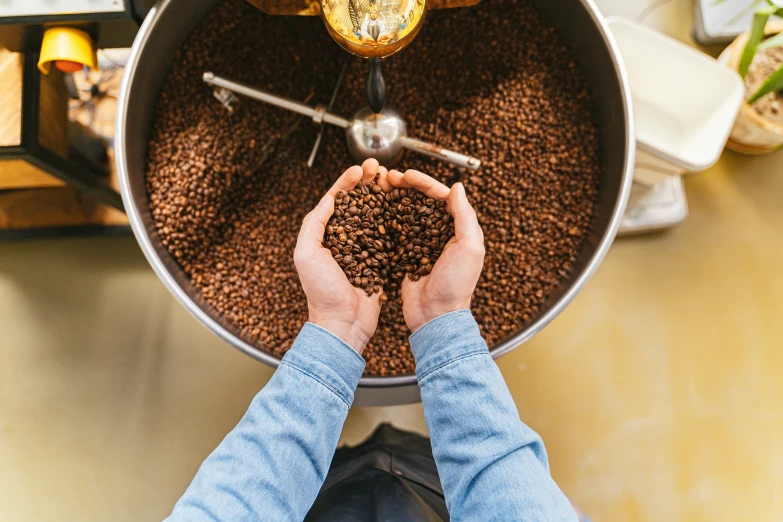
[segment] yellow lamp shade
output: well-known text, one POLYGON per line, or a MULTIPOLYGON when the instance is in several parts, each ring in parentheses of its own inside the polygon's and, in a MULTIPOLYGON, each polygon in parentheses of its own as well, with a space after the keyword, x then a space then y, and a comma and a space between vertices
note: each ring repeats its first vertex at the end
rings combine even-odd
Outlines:
POLYGON ((59 69, 65 69, 65 72, 72 72, 74 68, 81 68, 77 64, 85 65, 94 70, 98 69, 97 55, 91 38, 87 32, 69 27, 55 27, 47 29, 44 33, 38 67, 43 74, 49 74, 51 62, 60 62, 59 69))

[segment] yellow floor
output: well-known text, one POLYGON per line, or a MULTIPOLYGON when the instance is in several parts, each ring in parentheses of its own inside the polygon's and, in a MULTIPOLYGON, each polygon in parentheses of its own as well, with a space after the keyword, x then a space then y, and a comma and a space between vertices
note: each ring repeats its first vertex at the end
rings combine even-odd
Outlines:
MULTIPOLYGON (((783 511, 783 268, 783 155, 748 159, 729 153, 716 168, 686 181, 693 215, 680 227, 660 235, 618 240, 595 278, 569 308, 537 338, 499 361, 523 418, 543 435, 550 453, 553 472, 563 489, 600 521, 778 522, 783 511)), ((170 296, 150 270, 131 238, 117 238, 0 244, 0 521, 131 521, 159 519, 167 513, 203 459, 241 415, 254 394, 267 380, 271 371, 226 346, 197 324, 170 296)), ((425 431, 420 406, 353 410, 342 440, 359 441, 381 420, 391 420, 402 427, 425 431)))
POLYGON ((783 229, 783 154, 749 159, 729 152, 714 169, 687 179, 686 186, 692 215, 678 228, 656 236, 618 239, 595 278, 575 301, 550 327, 529 343, 498 362, 518 404, 522 417, 542 434, 550 452, 553 473, 565 491, 599 521, 779 522, 783 513, 783 229))
MULTIPOLYGON (((729 152, 716 167, 685 181, 692 214, 681 227, 655 236, 618 239, 595 278, 569 308, 536 339, 498 361, 524 419, 544 436, 557 482, 599 522, 780 522, 783 511, 783 176, 783 154, 749 159, 729 152)), ((255 392, 270 378, 270 370, 233 350, 205 330, 177 304, 147 266, 132 237, 0 244, 0 521, 135 521, 160 519, 167 514, 205 456, 241 416, 255 392)), ((354 409, 343 433, 343 441, 358 442, 383 419, 412 430, 425 431, 421 407, 354 409)), ((681 37, 689 28, 690 1, 676 0, 650 18, 681 37)), ((605 0, 598 3, 609 14, 635 15, 646 2, 605 0)))

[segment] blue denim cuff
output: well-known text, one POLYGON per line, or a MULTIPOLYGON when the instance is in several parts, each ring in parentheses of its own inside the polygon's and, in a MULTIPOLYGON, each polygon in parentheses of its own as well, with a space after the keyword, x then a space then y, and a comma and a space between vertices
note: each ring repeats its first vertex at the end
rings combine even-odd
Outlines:
POLYGON ((413 353, 416 360, 417 376, 420 380, 433 371, 455 360, 470 355, 480 353, 489 353, 485 342, 481 336, 478 326, 470 311, 466 309, 448 313, 428 322, 410 336, 410 342, 413 353))
POLYGON ((354 393, 365 367, 365 359, 339 338, 325 329, 309 322, 303 326, 292 347, 283 358, 281 364, 290 366, 309 376, 333 392, 350 407, 353 401, 354 393))

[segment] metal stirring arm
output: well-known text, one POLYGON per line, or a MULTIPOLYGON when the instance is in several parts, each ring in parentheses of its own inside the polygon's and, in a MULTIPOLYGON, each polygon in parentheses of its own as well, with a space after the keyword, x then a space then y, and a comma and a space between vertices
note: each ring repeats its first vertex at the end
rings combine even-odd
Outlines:
MULTIPOLYGON (((331 113, 322 105, 312 107, 293 100, 270 94, 223 78, 207 71, 203 76, 203 81, 212 86, 232 92, 287 110, 309 117, 317 124, 327 123, 348 130, 354 122, 331 113)), ((460 167, 476 170, 481 166, 481 160, 442 148, 435 145, 405 136, 399 136, 395 145, 422 154, 437 158, 460 167)))
POLYGON ((400 138, 401 145, 407 149, 418 153, 436 158, 462 168, 467 168, 473 170, 477 170, 481 165, 481 161, 476 158, 464 155, 429 143, 405 136, 400 138))
POLYGON ((319 105, 314 108, 290 99, 270 94, 260 90, 219 77, 210 72, 203 73, 203 81, 208 84, 226 90, 281 108, 312 118, 314 122, 319 124, 323 122, 331 124, 345 129, 349 127, 350 122, 346 119, 327 112, 325 106, 319 105))

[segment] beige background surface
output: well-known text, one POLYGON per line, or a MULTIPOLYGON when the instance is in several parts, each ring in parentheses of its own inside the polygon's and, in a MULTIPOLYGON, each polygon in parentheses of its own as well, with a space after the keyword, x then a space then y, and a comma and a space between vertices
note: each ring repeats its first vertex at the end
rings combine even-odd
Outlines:
MULTIPOLYGON (((685 181, 692 214, 681 227, 655 236, 619 239, 594 279, 567 310, 540 335, 499 362, 523 419, 542 434, 549 450, 553 473, 563 489, 598 521, 781 522, 783 514, 783 154, 751 159, 728 152, 716 167, 685 181)), ((0 521, 132 521, 160 519, 167 514, 205 456, 233 426, 272 372, 232 349, 205 330, 178 305, 152 273, 131 237, 0 244, 0 521)), ((389 420, 402 427, 425 431, 421 406, 352 410, 342 440, 357 443, 379 422, 389 420)), ((690 2, 674 0, 648 20, 678 36, 688 34, 690 2)), ((642 2, 600 1, 606 12, 636 15, 642 2)))

